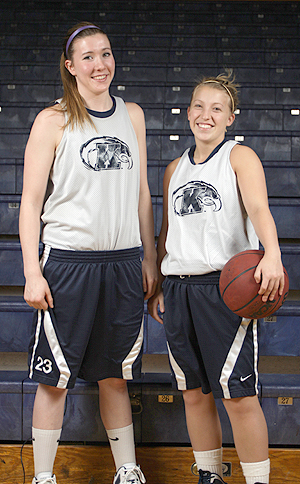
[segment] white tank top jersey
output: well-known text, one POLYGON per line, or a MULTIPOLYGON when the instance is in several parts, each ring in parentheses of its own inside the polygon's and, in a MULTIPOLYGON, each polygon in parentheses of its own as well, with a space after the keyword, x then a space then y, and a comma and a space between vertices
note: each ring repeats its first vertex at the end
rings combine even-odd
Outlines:
POLYGON ((112 110, 102 113, 88 110, 97 129, 86 124, 84 129, 66 127, 57 151, 50 175, 50 194, 45 202, 42 217, 43 226, 41 239, 46 244, 54 248, 69 250, 118 250, 141 246, 139 226, 138 209, 140 182, 140 166, 138 142, 125 103, 121 98, 114 97, 112 110))
POLYGON ((168 218, 169 222, 166 243, 167 253, 162 262, 161 269, 163 275, 201 275, 220 270, 232 256, 241 251, 251 249, 258 249, 259 243, 252 224, 244 208, 238 187, 236 177, 230 162, 230 152, 237 142, 229 140, 218 145, 205 162, 200 164, 195 164, 193 159, 194 147, 185 151, 182 156, 170 180, 168 192, 168 218))

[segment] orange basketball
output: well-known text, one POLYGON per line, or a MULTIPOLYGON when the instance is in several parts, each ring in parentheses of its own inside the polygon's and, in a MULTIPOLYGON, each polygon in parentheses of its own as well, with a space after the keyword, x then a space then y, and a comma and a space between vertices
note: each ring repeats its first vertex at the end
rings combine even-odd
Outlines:
POLYGON ((239 253, 232 257, 226 264, 221 272, 219 283, 220 293, 226 305, 236 314, 242 317, 253 319, 263 318, 272 314, 280 308, 287 296, 289 288, 289 277, 284 267, 285 279, 284 291, 281 297, 277 292, 273 301, 268 300, 265 302, 262 301, 262 296, 258 294, 260 283, 255 283, 254 274, 257 266, 264 254, 264 250, 248 250, 239 253))

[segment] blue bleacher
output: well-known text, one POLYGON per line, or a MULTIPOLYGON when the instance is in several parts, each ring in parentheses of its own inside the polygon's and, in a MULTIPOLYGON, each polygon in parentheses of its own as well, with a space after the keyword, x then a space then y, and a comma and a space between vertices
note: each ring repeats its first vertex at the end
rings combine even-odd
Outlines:
POLYGON ((299 447, 300 406, 300 375, 299 374, 263 374, 260 378, 262 390, 262 408, 267 421, 269 438, 270 444, 276 446, 295 446, 299 447))
POLYGON ((18 371, 0 371, 0 406, 1 410, 0 415, 0 424, 1 440, 6 441, 21 441, 23 437, 22 432, 22 382, 26 377, 26 373, 18 371))
POLYGON ((22 296, 13 296, 9 295, 7 296, 1 295, 0 300, 1 335, 0 340, 0 352, 26 352, 28 348, 28 344, 32 325, 33 314, 32 309, 27 305, 22 296))
POLYGON ((261 321, 259 333, 259 348, 261 356, 300 356, 299 336, 300 320, 300 306, 296 302, 288 301, 273 315, 261 321))

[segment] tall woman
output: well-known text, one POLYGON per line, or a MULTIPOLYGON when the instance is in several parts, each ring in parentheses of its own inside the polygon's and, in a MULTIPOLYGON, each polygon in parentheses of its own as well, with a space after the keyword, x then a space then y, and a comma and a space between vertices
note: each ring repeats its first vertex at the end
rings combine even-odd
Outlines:
POLYGON ((23 189, 20 214, 20 233, 26 282, 24 297, 28 304, 36 309, 29 353, 29 376, 39 383, 35 399, 32 424, 35 471, 34 484, 56 484, 53 466, 62 426, 65 400, 68 389, 73 387, 77 376, 90 381, 97 381, 99 386, 101 418, 106 429, 116 466, 115 483, 145 483, 145 478, 136 463, 131 409, 126 381, 140 376, 143 335, 143 302, 153 294, 156 283, 155 251, 152 207, 147 178, 147 168, 144 113, 139 106, 110 95, 109 88, 114 76, 115 64, 109 38, 96 25, 83 22, 70 29, 65 40, 60 67, 64 90, 62 100, 39 113, 33 125, 25 152, 23 189), (41 238, 44 247, 42 257, 39 261, 39 246, 41 221, 42 225, 41 238), (140 261, 140 247, 143 243, 144 259, 140 261))
POLYGON ((158 243, 159 282, 155 294, 148 303, 150 312, 155 319, 164 323, 168 342, 171 366, 179 389, 183 391, 188 430, 199 472, 199 484, 222 484, 222 441, 221 428, 214 399, 222 398, 231 422, 235 443, 247 484, 268 484, 269 478, 268 440, 266 423, 257 396, 257 321, 241 318, 230 311, 222 301, 218 287, 220 272, 228 260, 238 252, 249 249, 258 249, 260 239, 266 253, 257 267, 254 277, 259 286, 259 293, 264 301, 273 299, 277 291, 283 292, 284 276, 275 224, 269 209, 264 173, 260 160, 251 149, 225 137, 227 128, 234 122, 238 99, 236 86, 230 78, 224 75, 203 79, 194 89, 187 115, 196 143, 168 165, 164 178, 163 221, 158 243), (158 312, 158 306, 164 315, 163 321, 158 312))

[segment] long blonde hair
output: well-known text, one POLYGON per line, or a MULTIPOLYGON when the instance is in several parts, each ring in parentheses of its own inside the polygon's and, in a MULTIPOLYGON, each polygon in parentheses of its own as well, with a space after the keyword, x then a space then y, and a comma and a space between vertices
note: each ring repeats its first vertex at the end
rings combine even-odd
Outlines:
POLYGON ((67 120, 65 126, 66 127, 70 125, 72 130, 76 126, 82 128, 86 122, 94 127, 94 124, 85 107, 83 99, 78 90, 76 79, 68 70, 64 64, 67 59, 72 60, 74 49, 73 40, 76 39, 98 34, 99 33, 106 35, 106 33, 96 25, 94 23, 86 22, 80 22, 68 30, 67 34, 64 40, 63 47, 63 52, 60 61, 60 72, 63 85, 63 96, 60 102, 60 106, 67 115, 67 120), (67 46, 69 39, 71 40, 67 49, 67 46), (78 30, 78 34, 74 32, 78 30), (71 38, 74 33, 75 35, 71 38))

